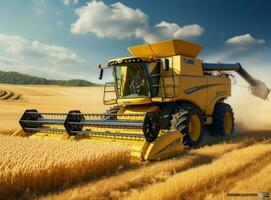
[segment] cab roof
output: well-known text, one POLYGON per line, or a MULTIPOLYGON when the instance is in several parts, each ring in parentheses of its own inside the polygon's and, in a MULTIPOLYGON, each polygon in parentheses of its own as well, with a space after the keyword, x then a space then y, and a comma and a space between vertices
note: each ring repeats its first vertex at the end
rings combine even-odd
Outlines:
POLYGON ((108 62, 108 66, 111 66, 119 64, 128 63, 143 62, 152 62, 157 60, 158 59, 154 59, 150 57, 143 57, 131 56, 129 57, 123 57, 109 60, 108 62))

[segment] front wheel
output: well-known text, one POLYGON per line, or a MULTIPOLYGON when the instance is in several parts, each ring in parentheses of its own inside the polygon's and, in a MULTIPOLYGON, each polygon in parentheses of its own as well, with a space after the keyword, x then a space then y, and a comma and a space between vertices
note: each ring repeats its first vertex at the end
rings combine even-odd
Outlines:
POLYGON ((180 131, 184 136, 184 142, 189 146, 193 147, 198 146, 201 141, 203 133, 203 121, 201 112, 197 107, 190 105, 182 105, 175 114, 172 115, 171 125, 171 129, 174 130, 180 131))
POLYGON ((217 135, 228 136, 232 135, 234 130, 234 114, 232 109, 230 105, 225 103, 218 103, 215 107, 213 115, 213 123, 210 128, 211 128, 211 132, 213 135, 217 135))

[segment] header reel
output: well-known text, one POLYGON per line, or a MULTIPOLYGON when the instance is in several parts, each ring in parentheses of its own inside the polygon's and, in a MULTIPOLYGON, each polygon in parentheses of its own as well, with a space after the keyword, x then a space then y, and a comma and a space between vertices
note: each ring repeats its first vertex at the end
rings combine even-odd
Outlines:
POLYGON ((142 114, 83 114, 77 110, 71 111, 67 114, 63 113, 40 113, 36 110, 26 110, 20 120, 20 125, 27 136, 34 137, 40 136, 43 137, 49 136, 54 137, 64 137, 87 140, 97 142, 109 142, 122 144, 130 147, 134 156, 139 157, 143 160, 158 160, 163 158, 161 157, 167 158, 168 156, 162 156, 165 150, 169 149, 169 153, 176 155, 183 151, 182 137, 181 133, 176 134, 176 130, 173 135, 171 131, 164 131, 160 130, 160 127, 157 114, 155 112, 151 112, 142 114), (174 146, 170 146, 171 142, 174 142, 174 146))

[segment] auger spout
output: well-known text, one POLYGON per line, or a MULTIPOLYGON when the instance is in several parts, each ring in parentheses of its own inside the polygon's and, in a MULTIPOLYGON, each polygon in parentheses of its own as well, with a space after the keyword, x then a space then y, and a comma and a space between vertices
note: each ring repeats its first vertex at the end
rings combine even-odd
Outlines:
POLYGON ((271 90, 267 87, 265 83, 252 77, 242 66, 240 63, 231 63, 233 64, 225 63, 202 63, 203 69, 203 71, 234 71, 238 73, 242 78, 248 82, 251 87, 251 92, 253 95, 258 97, 264 100, 267 100, 271 90))

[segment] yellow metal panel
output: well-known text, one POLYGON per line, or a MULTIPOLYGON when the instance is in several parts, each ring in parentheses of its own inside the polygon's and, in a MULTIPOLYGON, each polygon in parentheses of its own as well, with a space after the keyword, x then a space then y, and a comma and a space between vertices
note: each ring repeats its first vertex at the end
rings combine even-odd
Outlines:
MULTIPOLYGON (((160 73, 161 75, 159 85, 160 85, 158 93, 158 97, 159 96, 165 97, 164 96, 170 97, 174 97, 176 93, 176 90, 178 86, 178 82, 175 76, 178 75, 173 69, 175 66, 174 62, 172 57, 170 57, 169 59, 168 57, 169 63, 169 69, 168 71, 164 71, 161 67, 160 73)), ((162 100, 164 101, 165 99, 163 98, 162 100)), ((176 66, 178 65, 177 63, 176 66)))
MULTIPOLYGON (((172 98, 170 97, 153 97, 152 100, 152 102, 173 102, 178 100, 178 98, 177 97, 172 98)), ((178 95, 178 90, 176 90, 177 92, 176 96, 178 95)))
POLYGON ((182 56, 181 59, 181 75, 200 76, 203 76, 202 64, 200 60, 182 56))
MULTIPOLYGON (((169 70, 165 72, 162 68, 161 73, 159 92, 159 96, 164 96, 166 92, 166 95, 172 97, 177 97, 179 100, 180 92, 180 88, 183 89, 187 89, 184 84, 189 85, 186 87, 190 87, 198 85, 196 84, 203 85, 201 84, 206 84, 201 81, 206 79, 203 78, 203 76, 202 65, 200 60, 186 57, 177 55, 179 56, 174 56, 170 58, 168 58, 169 60, 169 70), (183 77, 191 77, 186 79, 188 82, 183 83, 183 80, 180 84, 181 77, 183 74, 183 77), (163 85, 165 86, 166 91, 164 90, 163 85)), ((157 100, 158 99, 154 99, 154 101, 157 100)))
POLYGON ((214 107, 218 100, 224 99, 231 95, 231 80, 224 75, 221 76, 207 76, 207 80, 209 85, 211 85, 212 86, 208 88, 207 98, 207 102, 208 106, 206 111, 206 115, 212 115, 213 113, 214 107))
POLYGON ((174 45, 175 49, 176 55, 181 55, 194 58, 199 54, 202 49, 202 46, 198 44, 197 44, 182 40, 173 40, 174 45))
POLYGON ((151 98, 128 98, 124 99, 118 99, 117 102, 118 104, 123 105, 134 105, 143 104, 147 104, 152 103, 151 98))
POLYGON ((119 110, 118 114, 140 114, 148 112, 154 112, 158 110, 159 108, 159 106, 154 106, 156 105, 147 106, 144 105, 140 106, 127 106, 123 107, 119 110))
POLYGON ((175 156, 180 154, 184 151, 183 138, 183 134, 177 131, 170 131, 162 130, 160 134, 161 134, 153 143, 149 144, 148 148, 146 151, 142 151, 144 160, 161 160, 175 156))
MULTIPOLYGON (((124 133, 138 135, 142 135, 143 133, 142 129, 140 128, 134 129, 130 129, 122 127, 115 127, 113 128, 109 126, 110 127, 95 127, 87 128, 87 127, 83 129, 85 131, 90 130, 94 132, 102 132, 104 133, 109 132, 118 134, 120 133, 124 133)), ((126 116, 126 119, 123 117, 118 117, 118 119, 126 120, 138 120, 140 121, 144 119, 144 117, 141 117, 137 116, 139 117, 127 118, 126 116)), ((123 135, 124 136, 119 136, 119 138, 127 138, 127 136, 123 135)), ((96 136, 100 137, 104 137, 98 134, 96 136)), ((112 138, 111 136, 107 136, 107 138, 112 138)), ((94 133, 93 135, 95 135, 94 133)))
POLYGON ((111 100, 106 100, 104 101, 104 105, 113 105, 117 103, 117 99, 109 99, 111 100))
MULTIPOLYGON (((125 106, 121 108, 118 112, 118 114, 129 114, 133 115, 134 114, 146 114, 148 112, 154 112, 158 110, 159 108, 159 106, 151 105, 131 105, 129 106, 125 106)), ((136 116, 138 117, 133 116, 132 118, 128 118, 125 116, 118 116, 118 119, 133 120, 144 120, 144 117, 140 116, 136 116)), ((141 132, 142 134, 142 130, 140 130, 141 132)))
POLYGON ((204 77, 184 76, 180 76, 179 78, 180 86, 178 94, 178 99, 184 101, 188 101, 193 103, 199 107, 203 110, 206 110, 207 106, 207 79, 204 77), (190 93, 186 92, 195 88, 200 88, 190 93))
POLYGON ((202 48, 202 46, 195 44, 194 43, 182 40, 166 40, 168 41, 163 41, 155 43, 128 47, 128 49, 133 56, 144 57, 152 57, 157 58, 168 57, 176 55, 182 55, 195 58, 198 55, 202 48))
POLYGON ((172 63, 174 71, 174 75, 176 76, 180 75, 193 76, 203 76, 202 64, 200 60, 198 59, 191 58, 178 55, 173 57, 172 58, 172 63))

